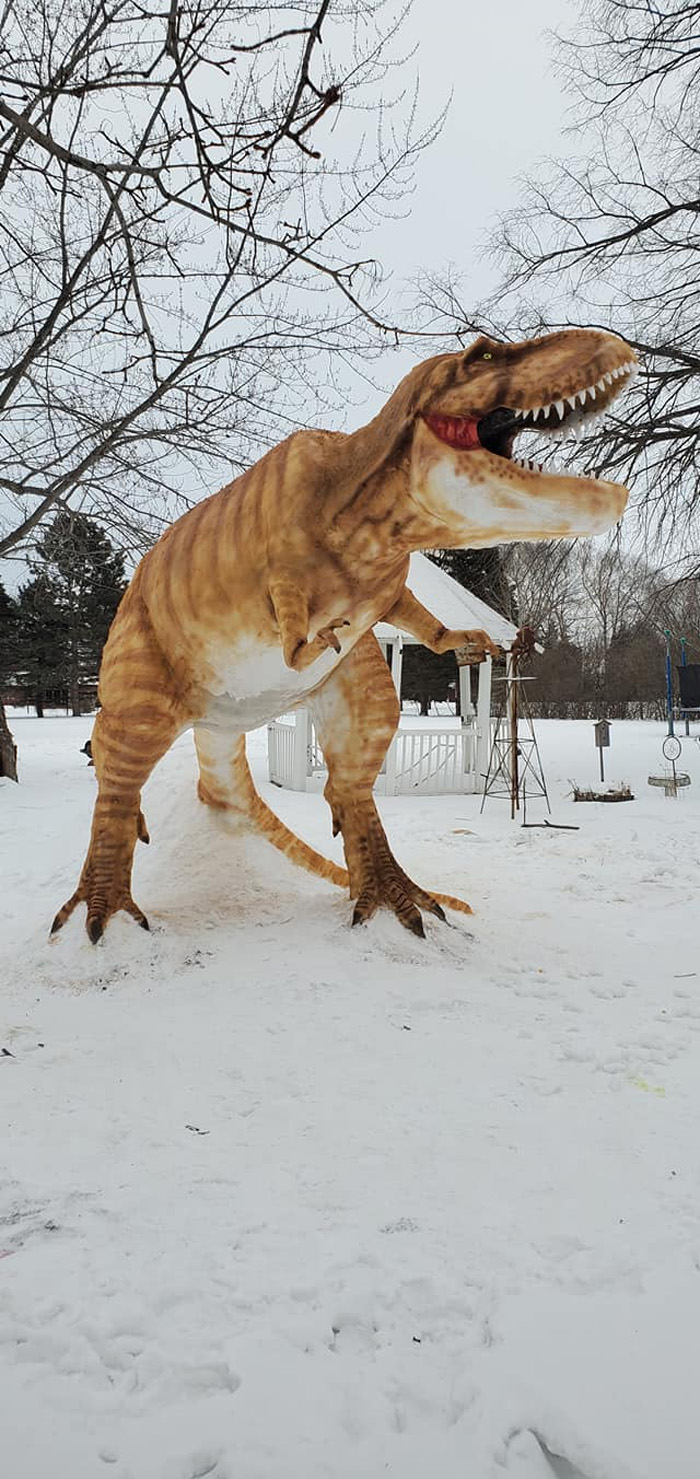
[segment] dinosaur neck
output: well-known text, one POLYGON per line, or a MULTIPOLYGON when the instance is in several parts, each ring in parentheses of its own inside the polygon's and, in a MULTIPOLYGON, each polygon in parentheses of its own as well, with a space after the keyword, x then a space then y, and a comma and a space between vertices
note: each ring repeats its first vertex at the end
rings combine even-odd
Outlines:
POLYGON ((377 416, 365 426, 346 436, 334 449, 334 473, 325 506, 325 520, 329 544, 355 560, 394 563, 411 552, 450 543, 449 532, 438 519, 433 520, 410 497, 410 459, 412 418, 397 392, 377 416))

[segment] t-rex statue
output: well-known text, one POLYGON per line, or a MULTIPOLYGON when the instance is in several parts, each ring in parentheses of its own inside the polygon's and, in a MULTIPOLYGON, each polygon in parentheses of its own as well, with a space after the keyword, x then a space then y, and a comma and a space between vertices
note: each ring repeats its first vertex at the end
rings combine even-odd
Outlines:
POLYGON ((131 872, 136 839, 149 840, 140 802, 141 788, 181 731, 193 726, 199 766, 198 796, 208 805, 240 813, 297 863, 350 890, 356 924, 386 905, 415 934, 423 934, 422 909, 445 918, 440 901, 469 912, 469 905, 425 891, 406 876, 390 850, 373 798, 373 786, 400 716, 397 695, 372 627, 388 618, 437 653, 459 648, 495 652, 485 632, 446 630, 406 588, 410 551, 442 547, 483 547, 506 542, 592 535, 609 529, 623 514, 628 491, 613 482, 540 468, 512 457, 516 434, 576 431, 605 410, 637 370, 635 354, 621 338, 598 330, 570 329, 519 343, 501 343, 482 337, 465 351, 441 354, 413 367, 375 418, 352 434, 307 429, 295 433, 236 480, 180 518, 142 560, 121 603, 104 649, 92 746, 98 786, 90 843, 77 890, 57 914, 51 931, 60 929, 80 901, 87 903, 87 933, 96 943, 113 913, 123 908, 146 929, 147 918, 131 897, 131 872), (256 793, 246 758, 244 733, 303 703, 310 708, 329 770, 326 791, 335 834, 342 833, 348 872, 320 856, 285 827, 256 793))

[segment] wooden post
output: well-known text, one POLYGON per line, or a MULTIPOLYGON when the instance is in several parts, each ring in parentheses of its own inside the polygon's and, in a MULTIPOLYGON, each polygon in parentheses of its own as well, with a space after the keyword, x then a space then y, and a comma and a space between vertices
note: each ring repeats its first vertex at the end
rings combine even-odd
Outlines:
POLYGON ((476 769, 478 778, 485 777, 488 767, 491 744, 491 696, 492 658, 488 655, 484 662, 479 665, 479 676, 477 702, 477 728, 476 769))
MULTIPOLYGON (((386 755, 384 771, 385 779, 385 795, 396 795, 397 757, 397 735, 392 738, 386 755)), ((392 659, 391 668, 392 678, 401 706, 401 691, 403 648, 403 639, 400 634, 396 632, 392 644, 392 659)))
POLYGON ((399 705, 401 702, 401 693, 403 641, 401 635, 397 633, 392 643, 392 659, 391 668, 392 678, 399 700, 399 705))
POLYGON ((295 710, 295 721, 293 747, 292 788, 298 791, 307 791, 307 769, 309 734, 309 711, 304 706, 295 710))
POLYGON ((461 723, 464 728, 474 718, 474 707, 471 697, 471 664, 458 664, 458 667, 461 723))

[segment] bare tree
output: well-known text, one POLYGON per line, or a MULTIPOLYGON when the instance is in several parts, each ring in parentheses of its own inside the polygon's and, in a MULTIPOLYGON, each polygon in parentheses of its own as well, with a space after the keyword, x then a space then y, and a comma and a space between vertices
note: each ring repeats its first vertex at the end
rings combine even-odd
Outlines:
POLYGON ((503 217, 492 246, 504 263, 507 277, 492 301, 477 308, 466 306, 459 278, 427 284, 426 294, 435 312, 435 322, 471 332, 477 326, 518 339, 538 329, 576 321, 612 326, 641 352, 643 372, 634 388, 614 407, 607 428, 570 454, 572 460, 634 485, 650 527, 677 538, 680 528, 697 527, 700 489, 700 4, 675 0, 585 0, 573 34, 558 41, 557 58, 566 85, 575 98, 570 157, 548 164, 522 186, 522 206, 503 217))
POLYGON ((69 501, 103 520, 130 545, 150 540, 186 490, 196 496, 230 475, 315 412, 324 386, 333 394, 334 365, 382 346, 392 326, 382 318, 380 273, 360 255, 359 238, 382 211, 397 209, 426 134, 418 134, 411 97, 391 98, 393 49, 401 18, 376 0, 306 0, 268 6, 213 0, 0 0, 0 556, 25 549, 46 514, 69 501))
POLYGON ((580 607, 580 598, 574 559, 574 546, 569 542, 561 540, 514 545, 504 548, 503 555, 506 573, 513 590, 518 624, 531 626, 539 638, 547 644, 566 640, 574 630, 576 614, 580 607))
POLYGON ((667 630, 671 632, 676 662, 680 661, 682 637, 688 662, 700 660, 700 578, 670 578, 666 566, 654 566, 621 547, 620 541, 614 540, 602 548, 586 542, 520 545, 507 552, 507 564, 519 620, 535 626, 546 650, 531 663, 537 681, 531 696, 534 711, 543 717, 590 718, 664 717, 665 709, 665 650, 667 630))

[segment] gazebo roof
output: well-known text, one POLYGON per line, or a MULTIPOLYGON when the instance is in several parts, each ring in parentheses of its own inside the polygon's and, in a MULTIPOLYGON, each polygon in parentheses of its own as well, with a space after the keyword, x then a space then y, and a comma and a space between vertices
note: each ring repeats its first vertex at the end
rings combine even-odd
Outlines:
MULTIPOLYGON (((452 577, 421 553, 413 553, 410 557, 410 566, 407 585, 413 594, 445 627, 460 629, 483 629, 493 641, 506 649, 510 648, 517 634, 517 627, 463 587, 452 577)), ((374 631, 380 642, 391 643, 400 635, 404 643, 418 645, 417 639, 385 620, 376 624, 374 631)))

